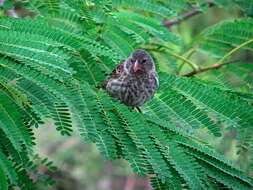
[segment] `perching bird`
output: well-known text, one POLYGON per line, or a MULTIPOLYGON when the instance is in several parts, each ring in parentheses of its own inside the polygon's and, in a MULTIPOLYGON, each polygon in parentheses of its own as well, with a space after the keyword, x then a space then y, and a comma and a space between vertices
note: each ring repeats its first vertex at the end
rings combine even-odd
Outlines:
POLYGON ((119 100, 125 104, 129 106, 134 107, 140 106, 153 97, 159 85, 158 77, 153 59, 146 51, 139 49, 131 54, 129 58, 122 63, 117 66, 112 72, 110 76, 104 83, 104 87, 111 96, 119 100))

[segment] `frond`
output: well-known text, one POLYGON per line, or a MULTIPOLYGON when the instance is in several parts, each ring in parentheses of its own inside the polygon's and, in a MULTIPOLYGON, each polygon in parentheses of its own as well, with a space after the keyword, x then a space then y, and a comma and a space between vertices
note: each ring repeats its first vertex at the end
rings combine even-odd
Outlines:
POLYGON ((248 15, 251 16, 253 16, 253 1, 251 0, 246 1, 240 0, 234 0, 234 4, 235 2, 242 10, 243 11, 248 15))
MULTIPOLYGON (((2 171, 3 171, 6 176, 7 174, 9 181, 10 179, 10 183, 16 185, 18 184, 18 176, 15 170, 12 165, 11 161, 0 151, 0 167, 2 171)), ((4 181, 3 182, 4 184, 4 181)))
POLYGON ((181 78, 170 76, 163 82, 161 82, 160 92, 144 109, 147 114, 152 116, 159 120, 166 120, 176 126, 183 127, 190 132, 193 132, 193 129, 206 127, 215 135, 220 135, 220 130, 218 124, 219 121, 225 122, 229 126, 238 128, 238 130, 244 131, 251 127, 253 121, 251 112, 253 111, 251 106, 249 106, 247 102, 240 99, 235 99, 234 95, 213 87, 212 90, 198 81, 188 80, 181 78))
MULTIPOLYGON (((241 96, 247 99, 247 96, 249 100, 251 95, 246 96, 251 93, 253 88, 252 81, 252 72, 253 68, 252 64, 243 62, 241 62, 234 64, 230 64, 218 70, 213 70, 207 73, 210 80, 217 82, 219 86, 223 86, 225 90, 226 88, 229 89, 233 91, 242 92, 241 96)), ((200 78, 203 78, 203 75, 200 75, 200 78)))
POLYGON ((142 28, 143 33, 146 32, 150 33, 153 36, 158 40, 162 40, 166 42, 175 43, 173 44, 178 44, 181 42, 180 41, 179 37, 174 34, 170 32, 160 24, 158 23, 160 22, 153 18, 150 18, 144 16, 144 15, 126 12, 121 11, 120 13, 115 13, 116 18, 119 19, 120 23, 122 23, 126 26, 124 27, 129 27, 123 23, 126 21, 127 21, 136 25, 142 28))
POLYGON ((154 3, 153 1, 149 0, 145 1, 139 0, 125 0, 127 1, 121 0, 115 0, 113 1, 112 2, 112 6, 120 8, 123 7, 129 8, 133 8, 134 6, 134 9, 144 11, 151 13, 160 15, 161 16, 166 17, 171 16, 175 14, 174 10, 158 4, 159 3, 154 3))
MULTIPOLYGON (((244 43, 253 39, 253 20, 249 18, 242 18, 242 19, 226 21, 220 23, 216 25, 210 27, 203 31, 198 42, 199 44, 200 42, 200 47, 204 50, 210 53, 211 53, 217 57, 221 57, 223 56, 235 47, 236 47, 244 43)), ((253 46, 252 43, 248 43, 248 44, 241 48, 246 49, 247 49, 251 51, 253 46)))
POLYGON ((0 89, 0 98, 1 102, 0 107, 1 112, 0 113, 1 118, 0 120, 1 128, 5 134, 10 139, 13 144, 15 148, 15 149, 19 151, 23 149, 22 146, 23 144, 29 150, 32 145, 32 140, 30 135, 23 122, 21 112, 22 114, 22 111, 16 104, 12 99, 4 90, 5 89, 0 89))
POLYGON ((7 178, 3 169, 1 165, 0 167, 0 178, 1 182, 0 187, 2 190, 8 190, 8 183, 7 178))
POLYGON ((38 0, 30 0, 28 4, 27 2, 27 8, 31 9, 32 11, 36 11, 36 14, 42 15, 53 14, 59 12, 59 8, 60 4, 58 3, 61 1, 57 0, 46 0, 42 1, 38 0))

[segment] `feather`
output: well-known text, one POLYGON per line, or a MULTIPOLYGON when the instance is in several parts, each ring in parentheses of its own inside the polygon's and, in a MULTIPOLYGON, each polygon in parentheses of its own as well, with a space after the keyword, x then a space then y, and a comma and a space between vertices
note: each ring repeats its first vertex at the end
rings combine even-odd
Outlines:
POLYGON ((112 72, 109 77, 104 83, 104 87, 111 96, 119 100, 126 105, 134 107, 143 105, 147 101, 153 97, 158 88, 158 76, 155 69, 155 65, 153 60, 147 52, 143 50, 136 50, 127 60, 117 66, 112 72), (138 64, 138 71, 133 68, 138 64))

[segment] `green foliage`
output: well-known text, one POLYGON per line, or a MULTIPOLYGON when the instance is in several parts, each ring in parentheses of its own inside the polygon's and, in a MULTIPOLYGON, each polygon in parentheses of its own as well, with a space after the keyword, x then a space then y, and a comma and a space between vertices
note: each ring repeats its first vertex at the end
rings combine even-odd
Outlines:
MULTIPOLYGON (((253 180, 240 170, 232 163, 216 152, 210 144, 201 140, 197 134, 200 130, 206 130, 209 136, 216 138, 222 135, 221 125, 228 130, 232 128, 237 130, 238 145, 252 153, 253 108, 251 103, 252 93, 245 97, 242 92, 218 85, 211 84, 201 80, 185 78, 164 72, 159 73, 161 86, 156 96, 142 108, 141 114, 112 99, 98 87, 119 61, 125 58, 136 48, 148 48, 157 61, 158 67, 162 64, 158 57, 172 51, 174 56, 182 46, 182 39, 165 28, 160 24, 162 19, 173 16, 192 6, 185 0, 173 2, 161 1, 113 1, 109 0, 99 1, 74 1, 56 0, 44 1, 30 0, 23 5, 36 14, 36 18, 0 18, 0 171, 1 189, 13 188, 17 186, 23 189, 34 189, 38 183, 52 184, 45 175, 34 182, 31 178, 36 174, 38 165, 52 165, 45 160, 38 162, 32 150, 34 143, 33 131, 48 119, 52 119, 57 130, 63 135, 70 135, 76 127, 84 141, 95 143, 103 156, 107 159, 123 158, 128 161, 134 172, 140 175, 151 176, 151 183, 154 189, 217 189, 226 187, 233 189, 253 189, 253 180)), ((236 21, 224 21, 203 31, 195 44, 206 51, 220 57, 224 60, 232 56, 233 51, 246 48, 251 50, 252 30, 253 30, 252 19, 243 18, 236 21), (250 43, 242 46, 246 42, 250 43)), ((195 5, 206 7, 204 1, 198 1, 195 5)), ((253 67, 242 65, 250 71, 253 67)), ((241 70, 236 67, 233 72, 237 73, 241 70)))
POLYGON ((253 15, 252 13, 253 9, 253 1, 251 0, 246 0, 248 1, 242 0, 215 0, 215 2, 219 4, 224 6, 228 5, 230 6, 237 5, 242 11, 243 12, 247 14, 247 15, 252 17, 253 15))
POLYGON ((253 20, 250 18, 242 18, 242 19, 231 21, 225 21, 209 28, 207 29, 202 33, 200 41, 201 48, 217 56, 222 56, 234 48, 246 42, 247 44, 241 48, 246 49, 252 51, 253 43, 250 42, 252 42, 253 30, 253 20))

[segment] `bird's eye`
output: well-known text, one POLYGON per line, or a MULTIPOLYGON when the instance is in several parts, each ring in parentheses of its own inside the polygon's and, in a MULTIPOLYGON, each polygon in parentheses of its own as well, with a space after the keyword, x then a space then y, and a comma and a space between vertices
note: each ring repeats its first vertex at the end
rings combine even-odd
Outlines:
POLYGON ((130 61, 130 64, 134 64, 135 63, 135 59, 132 58, 130 61))
POLYGON ((141 63, 146 63, 147 60, 145 59, 143 59, 141 63))

